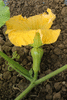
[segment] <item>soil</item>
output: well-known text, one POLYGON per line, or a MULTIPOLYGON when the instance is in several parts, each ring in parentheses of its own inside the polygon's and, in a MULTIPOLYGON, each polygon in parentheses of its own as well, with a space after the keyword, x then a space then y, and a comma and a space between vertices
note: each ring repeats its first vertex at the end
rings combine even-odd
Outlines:
MULTIPOLYGON (((42 58, 41 65, 39 73, 39 78, 40 78, 53 71, 61 67, 66 64, 67 64, 67 5, 64 4, 64 0, 9 0, 8 3, 9 3, 8 5, 10 9, 10 15, 11 17, 17 15, 22 14, 22 16, 26 16, 27 17, 35 15, 40 14, 47 11, 47 7, 48 9, 49 7, 56 16, 56 19, 55 19, 53 24, 51 28, 52 29, 61 29, 61 33, 58 39, 55 43, 46 45, 43 45, 42 47, 44 51, 44 54, 42 58)), ((40 84, 34 88, 25 96, 23 100, 67 100, 67 69, 59 74, 40 84)), ((30 82, 24 78, 25 77, 19 75, 15 70, 9 71, 8 70, 8 66, 4 63, 6 62, 0 55, 0 100, 13 100, 28 86, 30 82)), ((10 57, 12 57, 12 54, 15 50, 20 55, 20 59, 15 59, 15 61, 16 61, 23 66, 28 70, 32 67, 32 58, 30 53, 31 47, 27 46, 18 47, 14 46, 10 41, 9 42, 8 35, 5 35, 6 27, 6 25, 5 25, 0 28, 0 47, 1 51, 2 51, 10 57)))

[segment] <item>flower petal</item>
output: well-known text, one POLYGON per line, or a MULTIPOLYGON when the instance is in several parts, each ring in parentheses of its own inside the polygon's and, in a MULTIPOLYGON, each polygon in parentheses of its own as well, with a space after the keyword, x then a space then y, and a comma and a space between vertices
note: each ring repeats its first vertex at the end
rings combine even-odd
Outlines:
POLYGON ((49 29, 44 30, 46 29, 40 31, 42 32, 40 33, 43 45, 44 44, 50 44, 56 42, 57 39, 60 34, 61 29, 60 31, 60 29, 54 30, 51 29, 47 30, 49 29))
POLYGON ((56 16, 52 13, 50 9, 48 8, 47 10, 48 14, 45 13, 45 12, 42 14, 36 15, 28 18, 24 17, 24 19, 21 15, 15 16, 14 16, 11 18, 9 18, 11 19, 6 22, 7 28, 7 32, 5 33, 8 33, 13 30, 23 30, 21 31, 31 30, 44 29, 49 29, 50 28, 52 24, 54 19, 55 19, 56 16))
POLYGON ((24 16, 24 18, 20 15, 16 16, 14 16, 7 21, 6 22, 7 29, 6 34, 13 30, 20 30, 24 31, 25 29, 25 31, 29 29, 29 25, 26 24, 26 20, 27 20, 24 16))
POLYGON ((36 30, 31 30, 33 31, 11 31, 8 35, 10 41, 16 46, 20 46, 21 48, 22 45, 26 45, 34 43, 33 42, 34 37, 36 33, 36 30))
POLYGON ((60 33, 60 29, 56 30, 53 30, 49 29, 53 23, 53 22, 56 17, 51 11, 49 8, 47 10, 48 14, 44 12, 43 14, 36 15, 28 18, 24 17, 20 16, 22 15, 14 16, 7 21, 6 23, 7 27, 6 34, 8 34, 9 39, 14 45, 19 46, 31 44, 35 41, 33 41, 35 36, 35 35, 37 32, 40 33, 40 36, 43 44, 48 44, 52 43, 56 41, 60 33))
POLYGON ((40 29, 49 29, 53 23, 53 22, 56 17, 51 11, 49 8, 47 10, 48 14, 45 13, 33 16, 28 18, 26 23, 30 26, 31 29, 37 29, 35 30, 40 29))

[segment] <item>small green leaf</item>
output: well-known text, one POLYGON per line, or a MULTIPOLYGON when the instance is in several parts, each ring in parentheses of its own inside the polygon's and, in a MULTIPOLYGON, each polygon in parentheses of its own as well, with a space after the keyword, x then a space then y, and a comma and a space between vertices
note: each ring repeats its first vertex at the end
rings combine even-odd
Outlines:
POLYGON ((0 1, 0 27, 4 25, 6 21, 10 19, 10 14, 9 7, 7 6, 5 6, 4 2, 1 0, 0 1))
POLYGON ((20 57, 17 53, 17 51, 13 52, 13 56, 12 59, 16 58, 17 59, 21 58, 20 57))

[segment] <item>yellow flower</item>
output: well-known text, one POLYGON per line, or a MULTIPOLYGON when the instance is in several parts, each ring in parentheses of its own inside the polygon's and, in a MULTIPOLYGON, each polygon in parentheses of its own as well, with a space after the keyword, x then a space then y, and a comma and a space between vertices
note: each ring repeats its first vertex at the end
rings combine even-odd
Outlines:
POLYGON ((47 10, 48 14, 44 12, 43 14, 36 15, 28 18, 24 17, 20 16, 22 15, 14 16, 7 21, 6 24, 7 27, 6 34, 8 34, 9 39, 15 46, 19 46, 22 47, 20 46, 25 45, 32 44, 34 41, 33 40, 35 36, 35 35, 37 32, 40 33, 40 36, 43 44, 47 44, 54 43, 57 39, 59 35, 61 30, 59 29, 55 30, 49 29, 53 23, 53 22, 56 17, 51 11, 49 8, 47 10))

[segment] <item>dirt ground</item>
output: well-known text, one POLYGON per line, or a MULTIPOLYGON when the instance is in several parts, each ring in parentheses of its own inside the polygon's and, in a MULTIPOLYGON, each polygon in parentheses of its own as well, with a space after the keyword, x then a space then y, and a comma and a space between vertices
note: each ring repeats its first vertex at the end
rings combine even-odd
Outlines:
MULTIPOLYGON (((61 67, 66 64, 67 64, 67 5, 64 4, 64 0, 9 0, 9 5, 8 5, 10 9, 10 15, 11 17, 17 15, 22 14, 22 16, 26 16, 27 17, 35 15, 40 14, 47 11, 47 7, 48 9, 49 7, 56 16, 56 19, 55 19, 53 24, 51 28, 54 29, 61 29, 61 33, 58 39, 55 43, 46 45, 43 45, 42 47, 44 51, 44 54, 42 58, 41 64, 41 68, 39 72, 39 78, 40 78, 53 71, 61 67)), ((41 84, 40 84, 34 88, 25 96, 23 100, 67 100, 67 70, 66 70, 61 73, 53 77, 45 82, 44 82, 41 84)), ((30 82, 24 78, 25 77, 19 75, 16 71, 8 71, 8 67, 5 63, 5 61, 0 55, 0 100, 13 100, 28 86, 30 82)), ((16 61, 27 69, 29 70, 32 66, 32 58, 30 52, 31 47, 27 46, 26 47, 22 46, 21 48, 19 47, 14 46, 9 40, 7 35, 5 35, 6 26, 5 25, 0 28, 0 47, 2 51, 10 57, 12 57, 12 54, 15 50, 20 55, 20 59, 19 60, 15 59, 15 61, 16 61)))

